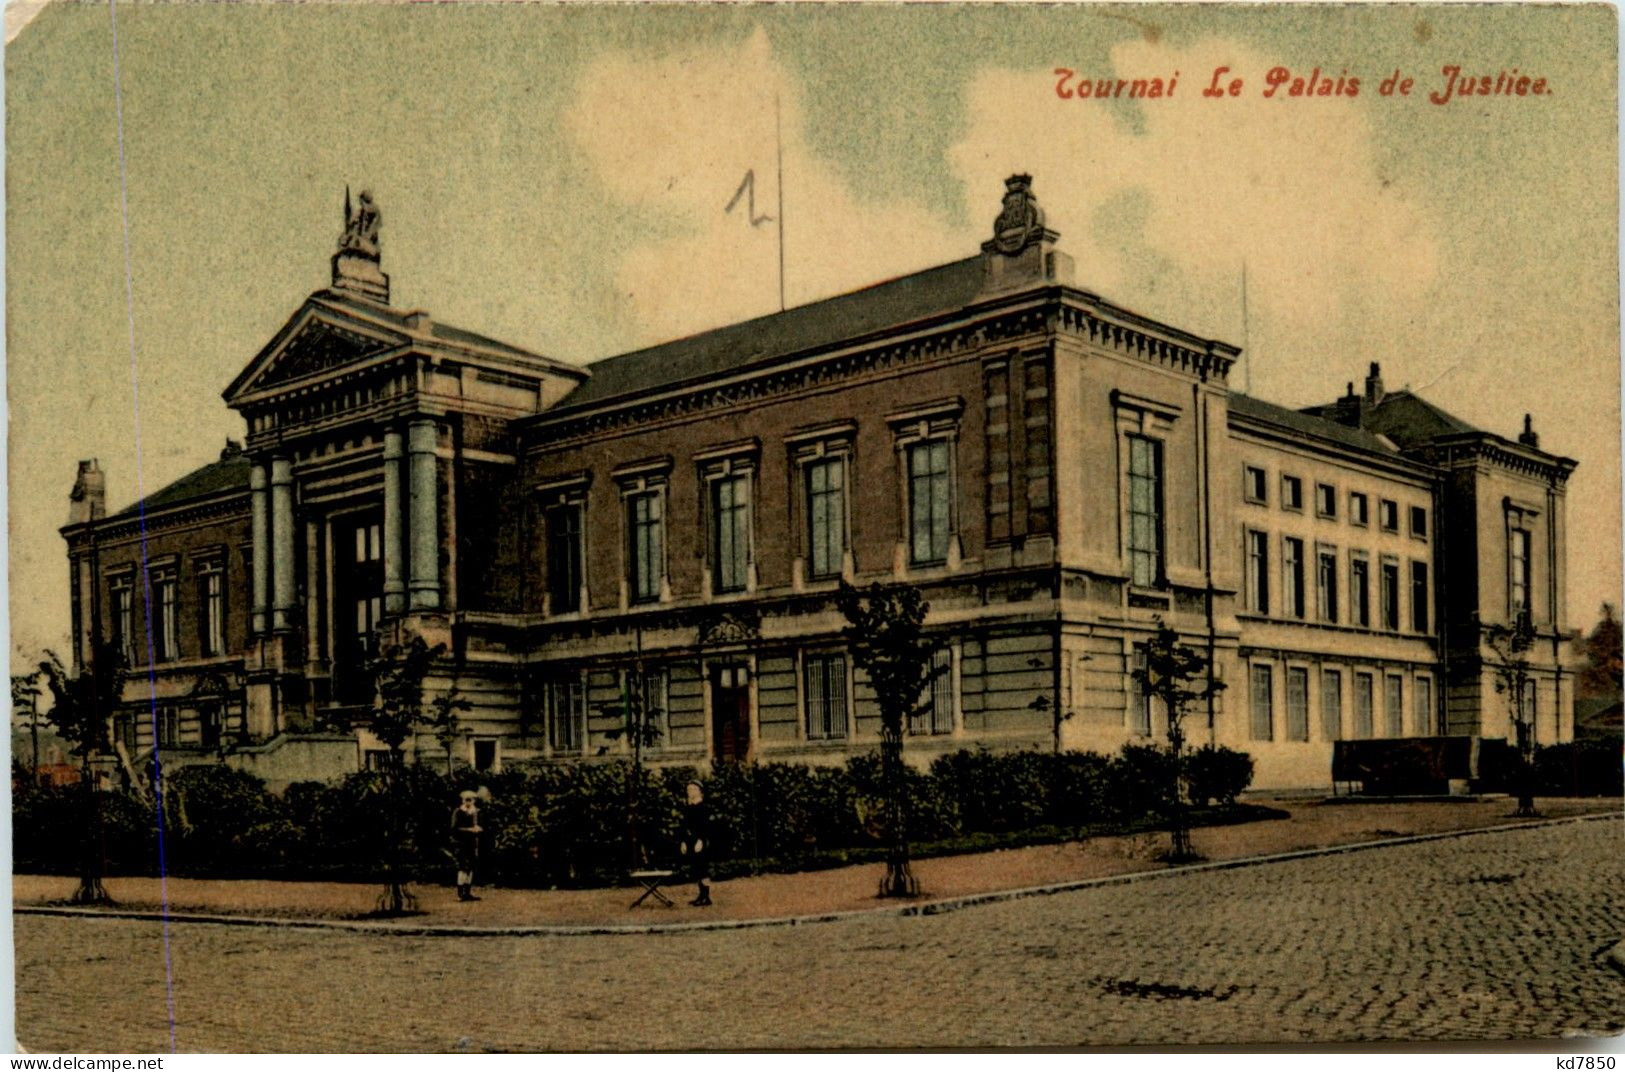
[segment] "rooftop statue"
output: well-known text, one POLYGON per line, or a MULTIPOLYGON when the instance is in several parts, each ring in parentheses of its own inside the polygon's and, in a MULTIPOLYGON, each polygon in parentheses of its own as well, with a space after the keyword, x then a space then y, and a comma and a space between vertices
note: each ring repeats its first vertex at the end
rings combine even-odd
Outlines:
POLYGON ((361 190, 358 204, 352 209, 348 186, 345 201, 345 230, 339 240, 339 251, 344 252, 354 252, 376 259, 380 253, 378 235, 381 219, 381 215, 369 190, 361 190))

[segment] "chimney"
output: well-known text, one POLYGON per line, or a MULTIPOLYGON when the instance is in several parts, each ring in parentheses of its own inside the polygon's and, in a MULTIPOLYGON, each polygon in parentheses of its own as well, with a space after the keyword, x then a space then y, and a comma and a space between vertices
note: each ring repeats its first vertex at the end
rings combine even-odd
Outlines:
POLYGON ((1332 407, 1331 418, 1347 427, 1361 428, 1364 399, 1360 396, 1355 394, 1353 382, 1349 381, 1346 388, 1346 394, 1335 402, 1332 407))
POLYGON ((1373 408, 1380 405, 1384 397, 1384 390, 1379 362, 1370 362, 1368 375, 1365 381, 1365 406, 1373 408))
POLYGON ((241 442, 228 437, 223 448, 220 453, 219 460, 224 461, 239 457, 243 454, 243 447, 241 442))
POLYGON ((98 465, 97 458, 79 461, 77 477, 70 495, 70 511, 68 523, 73 525, 102 519, 105 515, 105 477, 98 465))
POLYGON ((1533 449, 1539 449, 1539 437, 1532 427, 1532 415, 1527 412, 1524 416, 1523 430, 1517 439, 1519 443, 1533 449))

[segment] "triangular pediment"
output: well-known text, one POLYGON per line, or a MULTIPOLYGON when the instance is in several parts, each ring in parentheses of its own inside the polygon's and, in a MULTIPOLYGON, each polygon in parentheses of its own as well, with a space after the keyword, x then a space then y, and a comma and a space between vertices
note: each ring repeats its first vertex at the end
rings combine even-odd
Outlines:
POLYGON ((313 299, 307 302, 278 332, 224 392, 225 401, 233 405, 246 396, 285 384, 307 380, 372 358, 410 343, 409 335, 375 319, 354 314, 343 308, 313 299))

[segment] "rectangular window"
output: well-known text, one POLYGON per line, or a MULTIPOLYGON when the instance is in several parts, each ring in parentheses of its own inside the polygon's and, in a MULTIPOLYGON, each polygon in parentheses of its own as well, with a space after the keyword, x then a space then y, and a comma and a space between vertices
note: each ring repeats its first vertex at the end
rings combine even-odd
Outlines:
POLYGON ((1285 613, 1294 618, 1303 619, 1306 613, 1305 598, 1304 552, 1303 540, 1293 537, 1285 537, 1283 541, 1283 578, 1285 613))
POLYGON ((1382 530, 1388 532, 1397 532, 1399 527, 1398 518, 1398 507, 1396 502, 1382 498, 1379 502, 1379 523, 1382 530))
POLYGON ((1398 631, 1400 626, 1399 600, 1400 596, 1399 568, 1397 563, 1384 561, 1381 565, 1380 596, 1380 605, 1382 628, 1391 631, 1398 631))
POLYGON ((1011 537, 1012 490, 1009 382, 1010 376, 1008 367, 1003 361, 988 367, 984 375, 986 474, 986 506, 988 518, 988 537, 991 542, 1003 542, 1011 537))
POLYGON ((1323 550, 1318 553, 1317 584, 1317 613, 1321 621, 1333 623, 1338 622, 1338 589, 1337 558, 1335 550, 1323 550))
POLYGON ((1287 721, 1286 732, 1288 740, 1305 741, 1309 740, 1308 711, 1308 669, 1299 667, 1289 667, 1287 671, 1287 721))
POLYGON ((944 563, 947 559, 950 537, 950 443, 945 440, 932 440, 911 445, 908 449, 911 564, 928 565, 944 563))
POLYGON ((1302 496, 1302 484, 1300 478, 1293 476, 1282 475, 1282 485, 1281 504, 1284 509, 1293 510, 1301 510, 1303 505, 1302 496))
POLYGON ((809 549, 808 562, 810 577, 827 578, 840 575, 845 548, 845 463, 843 458, 831 458, 810 463, 805 466, 809 549))
POLYGON ((630 597, 633 602, 651 602, 659 599, 664 565, 663 552, 663 496, 657 491, 630 495, 627 500, 629 548, 629 583, 630 597))
POLYGON ((160 747, 172 748, 179 745, 179 724, 178 713, 172 709, 161 711, 158 716, 159 738, 160 747))
MULTIPOLYGON (((1129 715, 1131 732, 1138 736, 1149 737, 1152 733, 1152 714, 1151 710, 1152 698, 1140 681, 1131 675, 1130 682, 1131 690, 1129 715)), ((1144 671, 1147 664, 1147 655, 1145 645, 1138 644, 1133 647, 1132 661, 1134 670, 1144 671)))
POLYGON ((572 754, 581 752, 585 719, 585 696, 583 682, 578 673, 566 673, 548 680, 544 687, 544 695, 549 747, 556 754, 572 754))
POLYGON ((1342 675, 1340 671, 1327 669, 1322 671, 1321 709, 1322 733, 1324 741, 1342 740, 1342 675))
POLYGON ((1247 531, 1247 577, 1248 609, 1259 614, 1267 614, 1269 610, 1269 590, 1268 533, 1255 531, 1247 531))
POLYGON ((1251 667, 1250 712, 1250 735, 1253 740, 1268 741, 1273 739, 1273 681, 1272 668, 1267 665, 1255 665, 1251 667))
POLYGON ((498 741, 494 739, 475 739, 472 743, 472 765, 474 770, 478 772, 485 772, 497 770, 498 754, 498 741))
POLYGON ((1352 525, 1365 526, 1369 523, 1368 498, 1365 493, 1356 492, 1351 492, 1349 498, 1349 518, 1352 525))
POLYGON ((111 586, 113 643, 126 665, 135 665, 136 659, 132 577, 125 575, 112 579, 111 586))
POLYGON ((1162 444, 1158 441, 1139 436, 1129 436, 1129 471, 1128 475, 1129 509, 1128 547, 1130 562, 1131 584, 1143 587, 1153 587, 1161 583, 1163 576, 1163 525, 1162 444))
POLYGON ((954 702, 952 665, 952 650, 948 648, 939 648, 932 653, 932 665, 933 676, 929 685, 925 708, 910 719, 909 732, 916 735, 935 735, 952 733, 954 702))
POLYGON ((1412 506, 1409 511, 1410 536, 1426 539, 1428 532, 1428 514, 1425 507, 1417 506, 1412 506))
POLYGON ((1354 676, 1354 737, 1358 739, 1370 739, 1374 736, 1373 717, 1374 693, 1374 680, 1371 673, 1357 672, 1354 676))
POLYGON ((223 572, 221 561, 209 560, 199 564, 198 587, 198 624, 201 655, 207 657, 221 656, 225 649, 225 618, 223 572))
POLYGON ((1396 738, 1404 736, 1403 727, 1403 678, 1398 675, 1387 675, 1385 679, 1385 733, 1387 737, 1396 738))
POLYGON ((1509 549, 1509 611, 1515 616, 1525 613, 1530 609, 1530 534, 1527 530, 1515 529, 1510 532, 1509 549))
POLYGON ((180 655, 178 637, 176 572, 173 566, 151 571, 149 575, 152 597, 152 624, 154 648, 154 658, 158 661, 174 660, 180 655))
POLYGON ((718 593, 736 592, 746 590, 750 552, 750 527, 749 523, 750 485, 749 475, 741 474, 718 478, 710 482, 713 529, 712 556, 712 576, 713 590, 718 593))
POLYGON ((1412 623, 1414 631, 1421 633, 1429 632, 1428 566, 1425 562, 1413 561, 1411 565, 1411 595, 1412 623))
POLYGON ((1337 493, 1334 486, 1327 484, 1316 484, 1316 508, 1317 516, 1324 518, 1335 518, 1337 514, 1337 493))
POLYGON ((1052 527, 1052 488, 1050 462, 1049 392, 1049 367, 1041 360, 1029 360, 1025 367, 1026 390, 1025 397, 1025 443, 1026 451, 1027 531, 1031 533, 1049 533, 1052 527))
POLYGON ((1363 627, 1370 627, 1369 587, 1369 561, 1362 557, 1351 558, 1351 623, 1363 627))
POLYGON ((543 516, 547 543, 546 551, 547 585, 550 612, 558 615, 579 611, 582 585, 582 505, 578 503, 563 503, 549 508, 543 516))
POLYGON ((1261 504, 1265 504, 1267 500, 1267 476, 1265 470, 1258 467, 1246 466, 1244 470, 1244 497, 1247 502, 1261 504))
POLYGON ((841 654, 808 654, 804 662, 804 679, 806 714, 806 731, 808 739, 838 739, 846 737, 848 717, 845 656, 841 654))
POLYGON ((1432 694, 1432 683, 1430 678, 1419 676, 1415 680, 1414 713, 1414 733, 1420 737, 1436 733, 1432 694))
POLYGON ((643 706, 644 725, 647 729, 641 745, 644 751, 656 750, 664 746, 669 734, 669 674, 665 668, 646 668, 639 674, 635 671, 622 671, 620 675, 621 703, 621 715, 625 724, 628 744, 630 749, 634 709, 633 690, 641 684, 642 691, 639 700, 643 706))

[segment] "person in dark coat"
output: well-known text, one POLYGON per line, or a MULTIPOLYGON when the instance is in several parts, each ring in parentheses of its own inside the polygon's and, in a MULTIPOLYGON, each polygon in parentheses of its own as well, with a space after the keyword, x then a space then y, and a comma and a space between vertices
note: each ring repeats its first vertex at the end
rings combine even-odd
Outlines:
POLYGON ((471 892, 478 863, 480 840, 483 829, 481 825, 476 793, 472 791, 462 791, 459 806, 453 810, 451 822, 457 871, 457 893, 460 901, 476 901, 481 899, 471 892))
POLYGON ((686 786, 686 801, 683 808, 683 831, 679 849, 687 861, 689 874, 697 884, 697 896, 689 903, 698 908, 712 905, 709 889, 710 879, 709 861, 711 849, 711 837, 709 807, 705 802, 703 788, 700 783, 691 781, 686 786))

